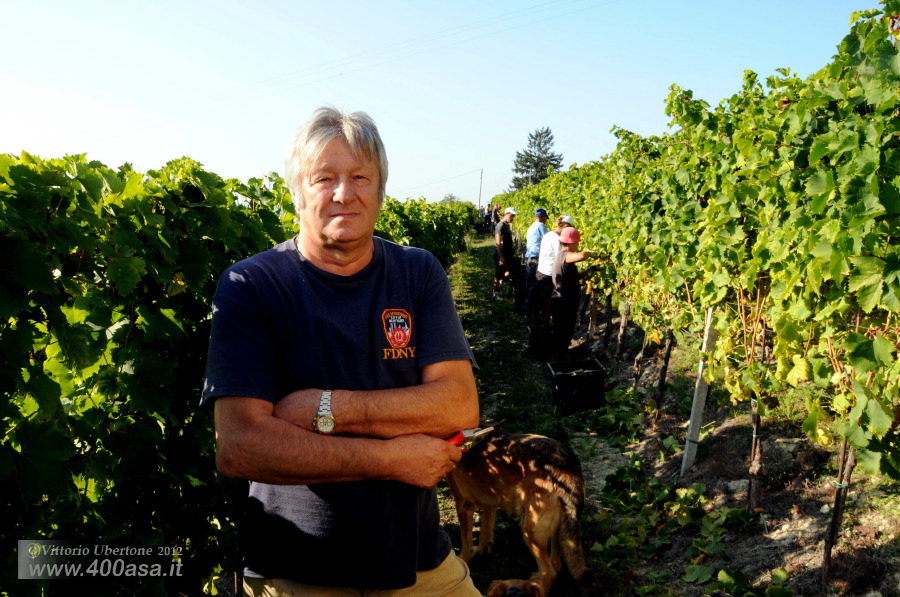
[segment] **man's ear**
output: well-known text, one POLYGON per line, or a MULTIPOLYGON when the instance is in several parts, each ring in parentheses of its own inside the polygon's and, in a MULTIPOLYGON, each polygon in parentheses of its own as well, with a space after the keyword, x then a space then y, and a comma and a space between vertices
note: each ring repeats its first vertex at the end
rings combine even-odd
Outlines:
POLYGON ((294 206, 296 212, 302 211, 305 207, 305 200, 302 194, 299 190, 295 193, 291 191, 291 194, 294 206))

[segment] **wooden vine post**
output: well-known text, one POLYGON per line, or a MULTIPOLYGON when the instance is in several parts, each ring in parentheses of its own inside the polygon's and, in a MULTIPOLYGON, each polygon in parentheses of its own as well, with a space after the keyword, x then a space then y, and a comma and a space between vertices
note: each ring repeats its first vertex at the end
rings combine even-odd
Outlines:
POLYGON ((837 485, 834 498, 833 515, 826 535, 822 571, 822 587, 827 589, 830 579, 832 550, 837 540, 838 532, 842 523, 844 507, 852 473, 856 463, 854 448, 850 447, 846 439, 842 443, 838 473, 837 485))
POLYGON ((637 354, 634 361, 633 371, 634 375, 633 380, 633 390, 637 391, 640 379, 643 369, 643 363, 644 357, 648 344, 648 339, 645 333, 641 348, 637 354))
POLYGON ((589 330, 592 332, 596 330, 599 325, 599 300, 600 292, 596 288, 592 290, 589 317, 589 330))
POLYGON ((659 417, 661 412, 664 395, 666 378, 672 350, 673 346, 673 332, 671 328, 667 328, 665 335, 665 344, 662 364, 659 376, 656 399, 657 408, 654 418, 654 428, 658 423, 659 417))
MULTIPOLYGON (((698 374, 693 398, 690 422, 682 460, 681 475, 683 477, 696 460, 696 453, 708 390, 708 385, 704 374, 709 364, 702 358, 698 368, 698 374)), ((712 325, 713 309, 708 307, 706 315, 704 335, 701 350, 705 355, 714 351, 718 333, 712 325)))
POLYGON ((617 364, 620 362, 624 349, 626 333, 630 311, 631 301, 627 299, 620 315, 620 323, 617 341, 617 345, 614 359, 617 364))
POLYGON ((762 483, 763 472, 761 442, 761 418, 759 414, 759 407, 757 398, 755 392, 751 400, 751 417, 752 439, 749 471, 750 477, 750 484, 748 492, 748 496, 747 511, 753 513, 759 507, 762 483))
POLYGON ((585 318, 589 311, 588 307, 591 302, 593 293, 592 286, 593 286, 592 282, 588 282, 585 286, 584 292, 581 297, 579 314, 577 320, 580 323, 584 323, 585 318))
POLYGON ((613 298, 611 292, 606 295, 606 328, 603 337, 603 349, 605 352, 612 334, 613 310, 613 298))

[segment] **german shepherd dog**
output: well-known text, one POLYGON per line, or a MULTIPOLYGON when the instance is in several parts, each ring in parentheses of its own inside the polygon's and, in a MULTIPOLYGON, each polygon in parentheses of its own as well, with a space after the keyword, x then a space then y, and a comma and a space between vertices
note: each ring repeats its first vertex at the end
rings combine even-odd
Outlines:
POLYGON ((519 519, 526 544, 537 561, 539 571, 529 580, 496 580, 489 586, 488 597, 498 597, 525 593, 531 597, 546 597, 555 581, 564 561, 572 577, 582 586, 589 582, 591 576, 584 559, 579 527, 579 519, 585 500, 585 486, 580 461, 570 448, 558 441, 540 435, 514 434, 499 429, 468 450, 447 479, 455 500, 462 540, 460 557, 468 563, 476 553, 473 543, 473 518, 476 510, 482 510, 478 554, 488 553, 493 541, 493 529, 497 510, 501 509, 519 519))

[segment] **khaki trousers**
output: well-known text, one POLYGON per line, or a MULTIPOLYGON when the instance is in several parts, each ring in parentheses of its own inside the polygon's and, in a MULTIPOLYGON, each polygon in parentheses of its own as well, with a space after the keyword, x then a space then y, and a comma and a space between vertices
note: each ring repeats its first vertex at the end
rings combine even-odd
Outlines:
POLYGON ((448 557, 435 569, 418 573, 415 585, 407 588, 392 590, 360 590, 344 587, 333 587, 302 584, 288 579, 258 578, 244 577, 244 593, 246 597, 286 597, 290 596, 305 597, 482 597, 473 584, 467 565, 451 551, 448 557))

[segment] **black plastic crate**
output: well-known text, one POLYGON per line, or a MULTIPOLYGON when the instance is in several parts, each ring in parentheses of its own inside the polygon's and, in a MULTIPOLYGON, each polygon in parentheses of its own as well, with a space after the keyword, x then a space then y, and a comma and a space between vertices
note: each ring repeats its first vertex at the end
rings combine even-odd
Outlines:
POLYGON ((605 403, 605 384, 606 372, 602 365, 595 359, 587 360, 547 363, 551 374, 552 400, 558 405, 563 414, 569 414, 602 407, 605 403))

